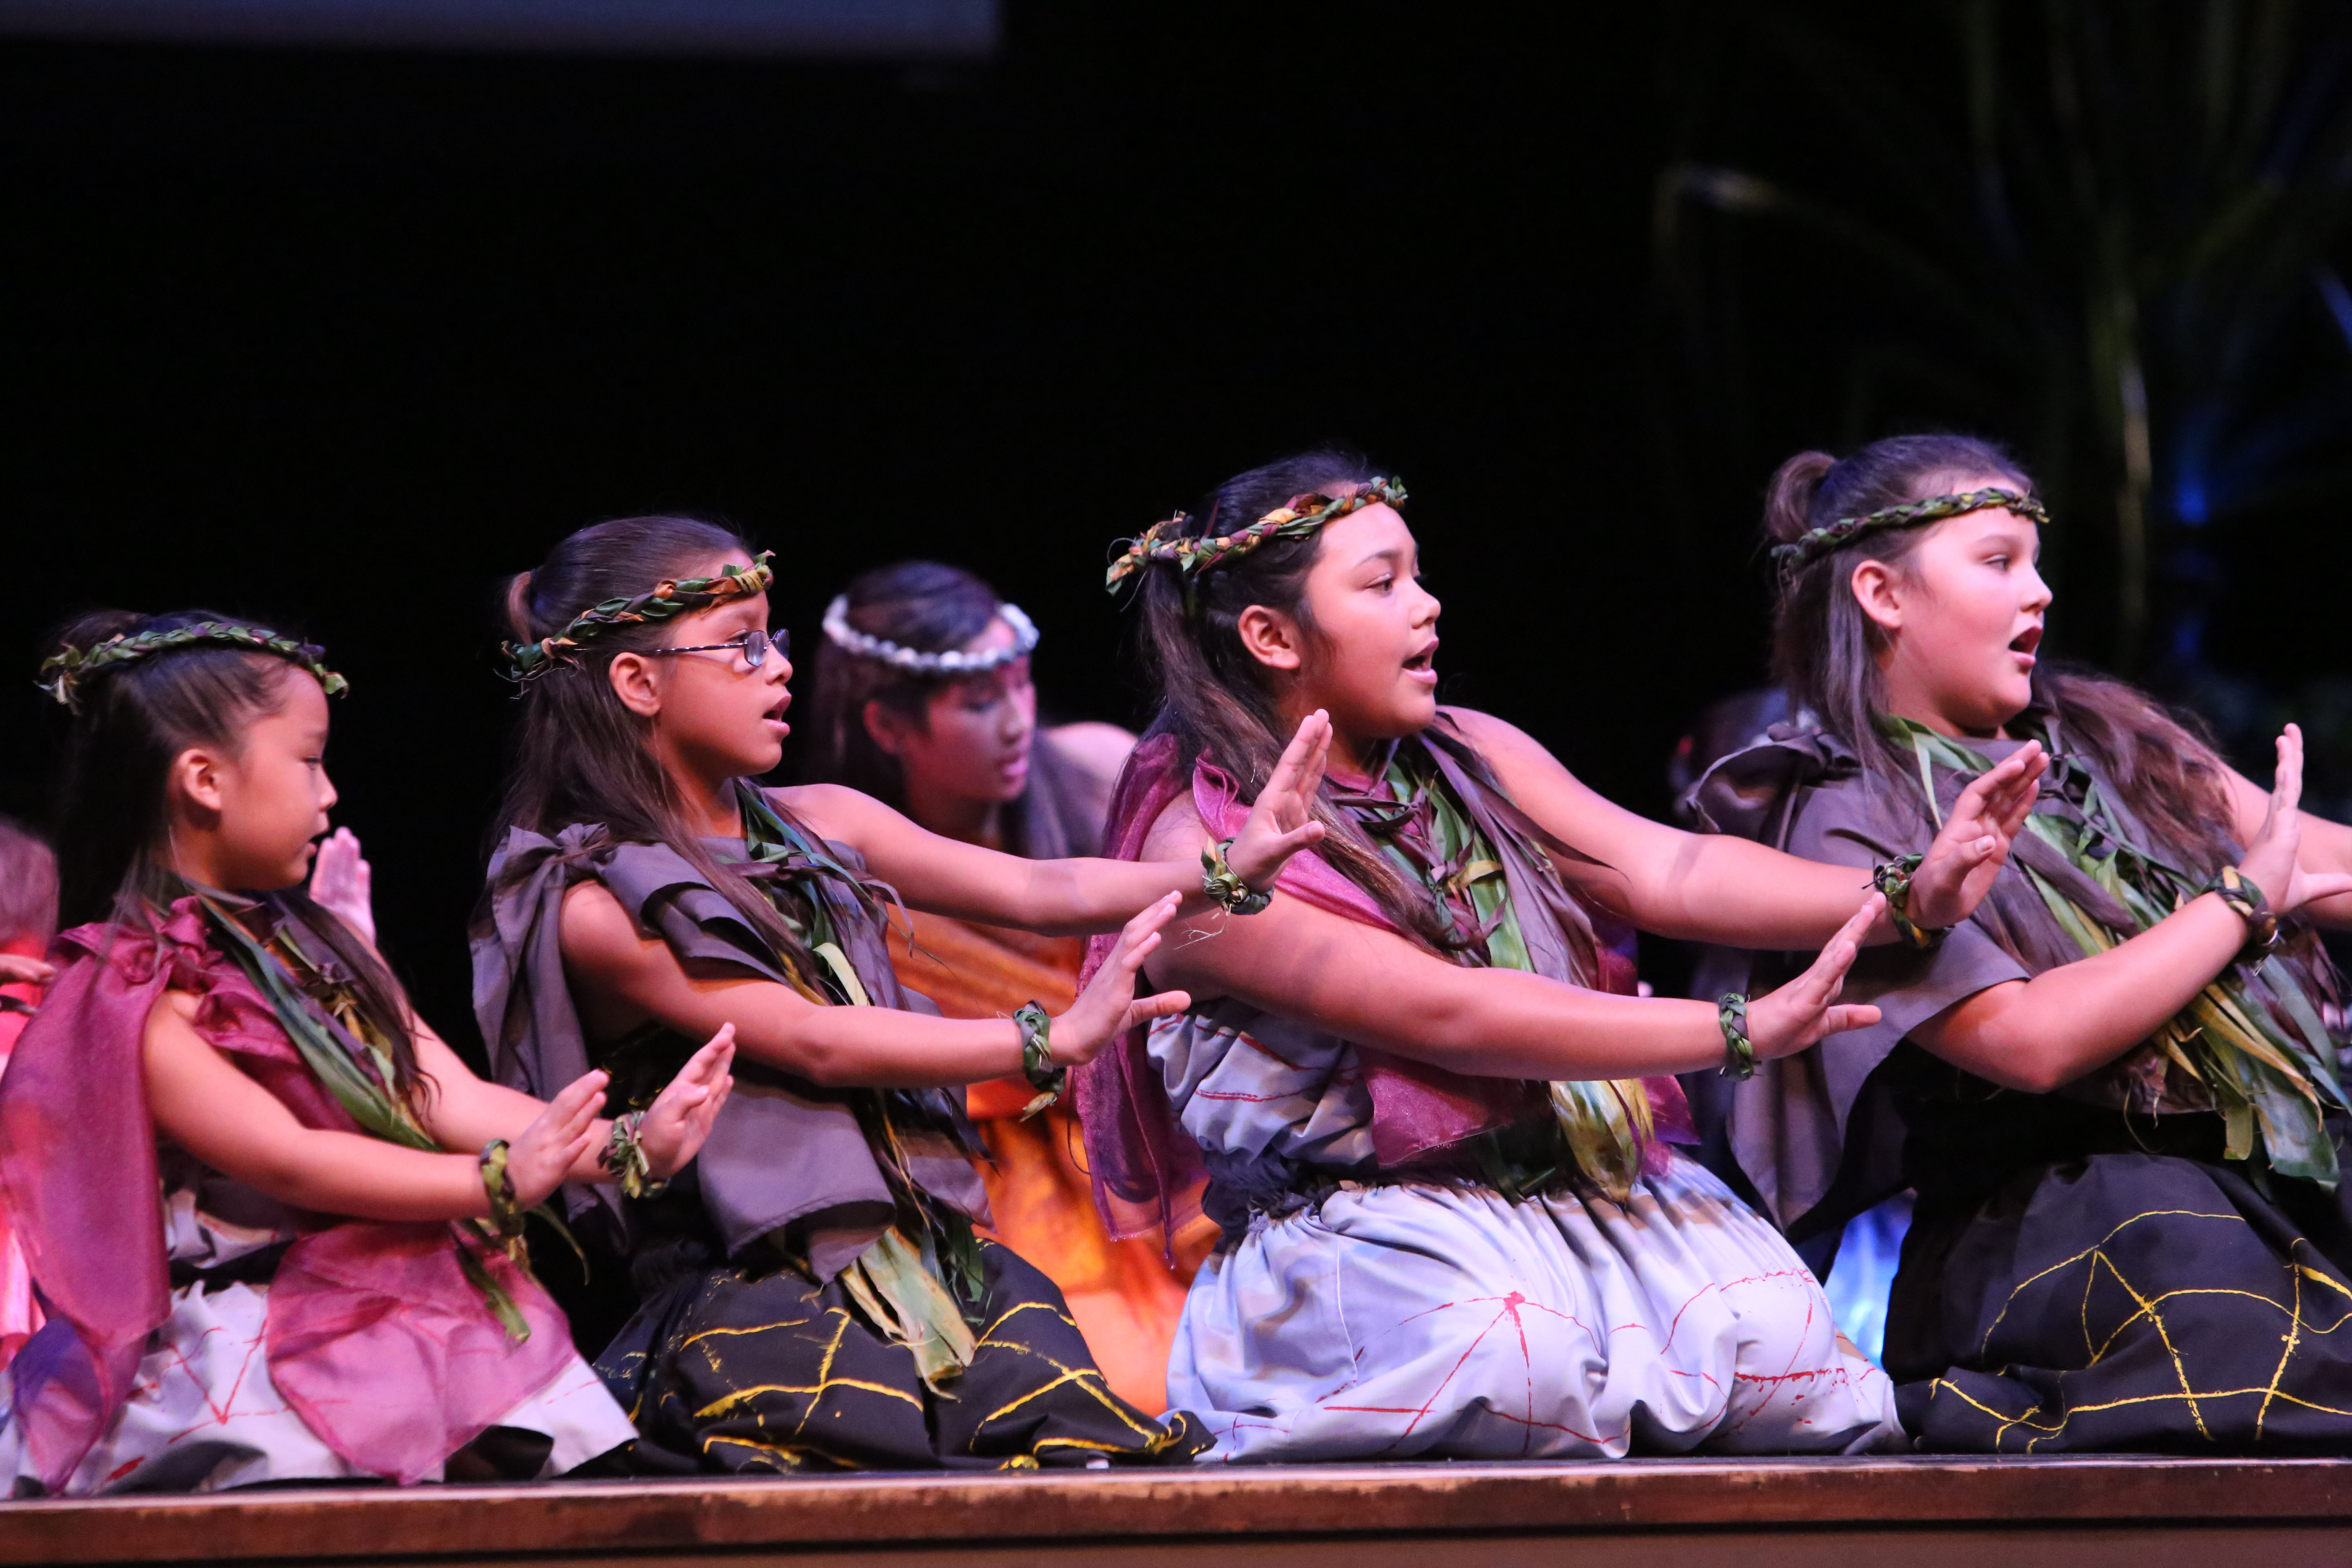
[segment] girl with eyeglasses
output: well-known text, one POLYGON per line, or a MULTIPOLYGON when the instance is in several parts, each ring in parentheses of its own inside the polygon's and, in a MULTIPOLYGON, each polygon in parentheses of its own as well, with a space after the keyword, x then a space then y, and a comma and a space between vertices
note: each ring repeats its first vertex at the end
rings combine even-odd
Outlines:
POLYGON ((1044 1105, 1118 1030, 1183 1007, 1182 994, 1135 997, 1135 975, 1170 918, 1271 882, 1291 853, 1320 837, 1307 812, 1327 726, 1303 723, 1260 805, 1206 873, 1198 856, 1157 862, 1019 858, 929 833, 871 797, 841 786, 759 787, 781 759, 792 667, 768 632, 770 565, 730 531, 688 518, 611 521, 576 532, 509 590, 522 727, 475 944, 478 1013, 497 1071, 516 1085, 552 1082, 592 1063, 609 1070, 624 1102, 662 1078, 707 1018, 736 1026, 738 1087, 698 1161, 656 1197, 574 1196, 576 1218, 625 1259, 635 1310, 597 1365, 638 1423, 646 1470, 753 1472, 1182 1461, 1206 1445, 1197 1422, 1150 1417, 1111 1394, 1052 1282, 1013 1251, 974 1234, 989 1214, 959 1092, 963 1085, 1022 1073, 1044 1105), (898 985, 887 946, 894 900, 940 913, 1055 933, 1118 932, 1101 973, 1057 1014, 1026 1004, 1009 1018, 950 1020, 898 985))

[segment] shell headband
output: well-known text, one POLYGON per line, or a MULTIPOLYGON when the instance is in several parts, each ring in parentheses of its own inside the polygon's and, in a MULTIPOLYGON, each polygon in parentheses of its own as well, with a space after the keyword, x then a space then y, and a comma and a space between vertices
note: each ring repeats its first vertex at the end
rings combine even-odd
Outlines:
POLYGON ((822 626, 828 640, 854 656, 877 660, 917 676, 966 677, 989 672, 1033 652, 1040 638, 1038 628, 1016 605, 1000 602, 993 612, 1014 631, 1013 644, 984 652, 918 650, 856 629, 847 622, 848 604, 846 595, 835 596, 827 607, 822 626))
POLYGON ((583 645, 614 627, 660 622, 706 608, 726 599, 765 592, 773 580, 772 552, 761 552, 748 567, 727 564, 717 576, 661 581, 651 591, 633 597, 606 600, 575 616, 561 632, 534 643, 500 645, 510 660, 510 679, 525 683, 560 666, 577 666, 583 645))
POLYGON ((1152 563, 1171 563, 1188 579, 1207 572, 1272 540, 1304 538, 1352 511, 1376 503, 1401 504, 1408 498, 1402 480, 1376 477, 1363 483, 1336 486, 1328 492, 1303 492, 1248 526, 1228 535, 1186 539, 1179 536, 1192 520, 1182 511, 1155 524, 1129 545, 1107 570, 1106 587, 1114 593, 1122 581, 1152 563))
POLYGON ((1836 521, 1807 531, 1792 542, 1776 546, 1770 552, 1784 584, 1812 561, 1855 542, 1867 533, 1883 529, 1913 526, 1987 509, 2002 508, 2046 525, 2050 518, 2041 502, 2031 496, 2005 489, 1992 488, 1932 497, 1836 521))
POLYGON ((318 679, 325 695, 337 696, 348 691, 348 680, 324 665, 324 649, 267 628, 231 623, 206 621, 185 626, 114 636, 87 649, 68 647, 45 660, 38 669, 38 683, 55 700, 79 714, 82 685, 105 670, 189 647, 224 646, 272 655, 301 668, 318 679))

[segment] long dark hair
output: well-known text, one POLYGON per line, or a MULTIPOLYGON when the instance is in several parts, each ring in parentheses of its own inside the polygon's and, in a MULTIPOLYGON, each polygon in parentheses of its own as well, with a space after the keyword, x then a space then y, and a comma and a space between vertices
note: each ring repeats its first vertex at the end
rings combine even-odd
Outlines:
MULTIPOLYGON (((173 758, 193 746, 236 747, 246 726, 282 709, 297 668, 275 654, 201 643, 104 668, 83 681, 66 744, 57 839, 59 922, 67 928, 100 921, 152 930, 163 909, 187 890, 169 864, 168 773, 173 758)), ((370 946, 297 885, 269 894, 326 943, 350 975, 361 1006, 390 1047, 396 1089, 404 1095, 424 1084, 408 1026, 410 1006, 397 981, 370 946)), ((148 616, 115 610, 94 611, 69 623, 55 640, 54 650, 90 648, 110 637, 233 619, 207 610, 193 609, 148 616)))
MULTIPOLYGON (((1322 548, 1320 531, 1297 540, 1276 539, 1188 581, 1171 563, 1155 564, 1144 573, 1139 595, 1145 668, 1160 703, 1147 735, 1173 734, 1186 773, 1203 756, 1235 777, 1244 802, 1254 802, 1289 740, 1288 725, 1277 707, 1268 671, 1244 646, 1237 628, 1240 616, 1253 605, 1277 611, 1301 626, 1312 647, 1319 639, 1305 594, 1306 581, 1322 548)), ((1234 532, 1301 495, 1389 476, 1359 452, 1325 447, 1294 456, 1233 477, 1209 494, 1181 534, 1190 539, 1234 532)), ((1328 787, 1315 813, 1328 832, 1317 851, 1337 870, 1371 896, 1392 922, 1437 952, 1463 947, 1425 889, 1409 883, 1351 816, 1331 805, 1328 787)))
MULTIPOLYGON (((2095 672, 2042 665, 2035 669, 2027 717, 2054 717, 2061 747, 2088 754, 2166 855, 2185 871, 2208 875, 2234 858, 2223 766, 2200 720, 2174 712, 2146 692, 2095 672)), ((1862 609, 1849 584, 1857 562, 1880 560, 1898 571, 1930 530, 1927 526, 1881 529, 1804 565, 1780 589, 1774 622, 1773 667, 1776 680, 1854 750, 1877 783, 1916 797, 1919 784, 1908 758, 1878 725, 1887 700, 1878 658, 1887 645, 1885 634, 1862 609)), ((2023 494, 2032 494, 2032 479, 2008 452, 1987 441, 1959 435, 1920 435, 1881 439, 1841 459, 1812 450, 1782 464, 1768 489, 1764 525, 1769 542, 1790 542, 1811 528, 1945 492, 1962 480, 1995 475, 2023 494)))
MULTIPOLYGON (((661 647, 672 637, 666 622, 605 628, 582 647, 577 665, 559 666, 520 687, 521 716, 496 836, 515 826, 551 837, 575 823, 601 824, 613 841, 661 844, 675 851, 712 885, 763 939, 806 971, 810 957, 772 905, 748 880, 710 855, 688 828, 676 785, 650 750, 651 721, 627 709, 612 688, 608 670, 615 654, 661 647)), ((593 605, 646 593, 661 581, 693 576, 723 556, 751 559, 750 545, 731 530, 709 521, 675 515, 612 520, 579 530, 560 542, 539 568, 509 579, 506 599, 507 619, 516 642, 534 642, 555 634, 593 605)))
MULTIPOLYGON (((875 742, 863 719, 867 702, 877 702, 917 726, 926 726, 931 700, 960 677, 908 670, 840 647, 825 637, 816 648, 805 733, 813 739, 800 769, 803 782, 845 784, 904 812, 906 802, 902 763, 875 742)), ((989 584, 968 571, 940 562, 913 561, 869 571, 853 579, 845 591, 846 622, 855 629, 919 652, 945 652, 963 647, 986 630, 1000 610, 1001 597, 989 584)), ((1034 859, 1095 854, 1100 846, 1099 800, 1091 815, 1086 807, 1097 792, 1069 774, 1071 767, 1041 731, 1033 740, 1028 783, 1020 795, 1003 806, 1001 820, 1007 851, 1034 859)))

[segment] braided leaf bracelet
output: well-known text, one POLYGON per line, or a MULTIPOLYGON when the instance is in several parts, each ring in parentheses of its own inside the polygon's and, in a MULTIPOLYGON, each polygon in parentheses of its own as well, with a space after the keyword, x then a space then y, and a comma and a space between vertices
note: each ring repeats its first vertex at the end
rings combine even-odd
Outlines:
POLYGON ((651 1198, 667 1189, 667 1181, 651 1177, 649 1162, 642 1147, 642 1126, 646 1113, 639 1110, 614 1118, 604 1147, 598 1153, 599 1167, 613 1176, 623 1194, 632 1199, 651 1198))
POLYGON ((1902 940, 1916 950, 1929 951, 1940 947, 1950 928, 1922 928, 1910 918, 1908 903, 1914 876, 1924 860, 1924 855, 1916 852, 1874 867, 1871 885, 1885 897, 1890 921, 1902 940))
POLYGON ((1022 1032, 1024 1073, 1037 1095, 1020 1112, 1021 1120, 1032 1119, 1055 1102, 1066 1089, 1069 1069, 1054 1066, 1049 1035, 1051 1020, 1043 1006, 1034 999, 1013 1012, 1013 1018, 1022 1032))
POLYGON ((527 1251, 523 1238, 525 1213, 509 1169, 510 1145, 506 1139, 494 1139, 485 1145, 479 1156, 479 1169, 489 1205, 489 1228, 510 1260, 527 1268, 527 1251))
POLYGON ((1252 890, 1230 867, 1225 857, 1236 839, 1229 837, 1202 850, 1203 894, 1233 914, 1247 916, 1261 912, 1271 904, 1272 891, 1252 890))
POLYGON ((2205 890, 2216 893, 2230 909, 2247 922, 2247 937, 2234 962, 2258 963, 2279 941, 2280 922, 2260 887, 2235 867, 2224 867, 2207 885, 2205 890))
POLYGON ((1744 994, 1727 994, 1721 997, 1718 1005, 1718 1021, 1725 1040, 1726 1057, 1719 1074, 1741 1080, 1751 1079, 1755 1071, 1753 1046, 1748 1033, 1747 1009, 1748 1000, 1744 994))

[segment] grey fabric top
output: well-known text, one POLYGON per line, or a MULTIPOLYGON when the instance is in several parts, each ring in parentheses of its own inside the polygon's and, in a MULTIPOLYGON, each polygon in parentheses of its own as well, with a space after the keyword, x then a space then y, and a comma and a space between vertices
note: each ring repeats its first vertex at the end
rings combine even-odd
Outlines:
MULTIPOLYGON (((554 838, 511 828, 489 867, 490 904, 473 938, 475 1010, 496 1078, 543 1099, 597 1065, 609 1042, 591 1047, 566 981, 560 947, 560 908, 571 885, 592 877, 604 884, 646 935, 660 937, 692 973, 730 969, 781 984, 788 982, 775 954, 728 900, 676 851, 662 844, 611 843, 600 825, 567 826, 554 838)), ((858 1107, 878 1090, 824 1089, 738 1055, 735 1089, 695 1164, 705 1215, 729 1257, 788 1226, 821 1278, 829 1279, 891 1224, 898 1203, 868 1142, 858 1107)), ((978 1174, 961 1147, 973 1146, 957 1097, 934 1091, 911 1098, 947 1135, 905 1139, 901 1165, 926 1194, 984 1222, 988 1213, 978 1174)), ((808 876, 802 890, 824 902, 845 952, 875 1005, 937 1013, 926 1000, 900 988, 890 967, 880 924, 855 897, 808 876)), ((610 1188, 567 1189, 567 1204, 575 1214, 598 1203, 619 1207, 610 1188)), ((704 840, 716 858, 745 861, 741 841, 704 840)), ((846 845, 827 843, 830 855, 854 873, 863 873, 863 859, 846 845)))
MULTIPOLYGON (((1799 1056, 1763 1063, 1733 1093, 1731 1148, 1777 1223, 1790 1226, 1824 1199, 1847 1163, 1849 1125, 1874 1074, 1916 1026, 1984 989, 2030 975, 1974 916, 1951 931, 1940 947, 1925 952, 1895 943, 1864 948, 1849 973, 1842 1001, 1877 1005, 1883 1018, 1873 1027, 1836 1035, 1799 1056)), ((1929 847, 1933 833, 1923 816, 1903 825, 1878 807, 1850 751, 1820 732, 1796 732, 1723 760, 1696 788, 1693 800, 1706 826, 1760 838, 1803 858, 1858 868, 1857 893, 1866 889, 1871 867, 1929 847)), ((1877 1148, 1851 1152, 1872 1170, 1854 1173, 1871 1202, 1899 1187, 1900 1137, 1888 1118, 1877 1148)), ((1977 742, 1994 763, 2016 751, 2022 742, 1977 742)), ((1798 967, 1799 954, 1769 966, 1777 977, 1798 967)))

